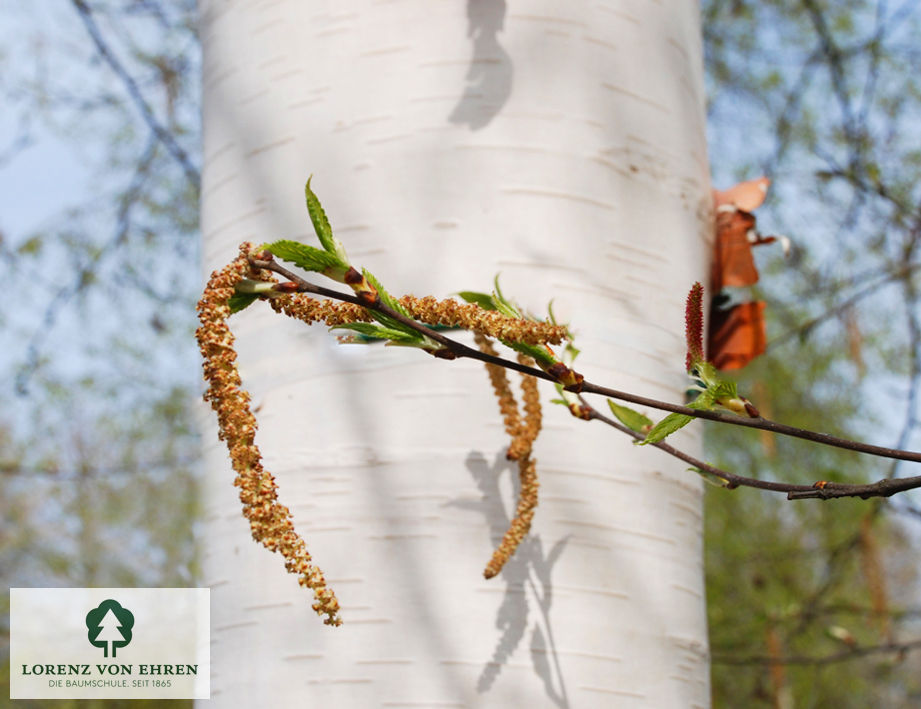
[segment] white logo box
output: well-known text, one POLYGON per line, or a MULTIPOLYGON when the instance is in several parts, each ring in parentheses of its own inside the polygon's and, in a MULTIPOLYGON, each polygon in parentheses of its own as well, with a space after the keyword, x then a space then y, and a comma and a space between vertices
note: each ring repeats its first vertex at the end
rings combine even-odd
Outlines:
POLYGON ((10 699, 120 698, 203 699, 210 698, 210 589, 191 588, 10 588, 10 699))

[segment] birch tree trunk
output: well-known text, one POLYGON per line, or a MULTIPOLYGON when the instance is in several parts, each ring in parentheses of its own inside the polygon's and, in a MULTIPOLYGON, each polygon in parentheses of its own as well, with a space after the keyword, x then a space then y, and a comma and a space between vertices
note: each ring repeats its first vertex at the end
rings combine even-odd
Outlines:
MULTIPOLYGON (((353 262, 368 267, 394 293, 447 295, 465 289, 488 291, 498 271, 504 292, 541 314, 553 298, 555 314, 572 323, 582 353, 577 368, 593 381, 679 402, 684 384, 683 305, 690 284, 705 277, 711 229, 698 9, 695 3, 417 0, 335 2, 200 0, 204 57, 204 173, 202 222, 206 273, 233 258, 239 242, 294 238, 315 244, 302 197, 308 174, 353 262)), ((683 464, 548 404, 554 391, 541 383, 545 425, 535 449, 542 494, 530 537, 500 576, 487 582, 481 573, 514 508, 514 468, 503 458, 507 441, 484 369, 473 361, 443 362, 411 349, 338 345, 321 327, 307 328, 256 305, 230 321, 238 338, 243 379, 259 409, 258 442, 301 534, 342 602, 343 627, 327 627, 310 611, 311 598, 283 568, 282 559, 255 544, 243 519, 228 460, 207 417, 205 580, 212 592, 212 703, 220 707, 695 707, 709 704, 701 529, 701 485, 683 464)), ((677 440, 693 452, 698 434, 694 425, 677 440)))

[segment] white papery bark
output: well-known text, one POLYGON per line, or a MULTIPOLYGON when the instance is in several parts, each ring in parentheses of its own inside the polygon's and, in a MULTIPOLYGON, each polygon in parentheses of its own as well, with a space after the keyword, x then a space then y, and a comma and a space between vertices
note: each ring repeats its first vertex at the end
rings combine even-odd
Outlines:
MULTIPOLYGON (((537 313, 553 298, 556 313, 571 321, 583 353, 576 367, 593 381, 679 401, 683 378, 683 299, 693 281, 704 277, 710 227, 698 9, 695 3, 430 0, 323 2, 300 0, 200 0, 204 57, 204 258, 208 271, 232 259, 240 242, 296 238, 315 244, 301 193, 308 174, 354 264, 367 266, 391 291, 444 296, 462 289, 487 290, 500 270, 503 290, 537 313)), ((542 495, 530 538, 499 578, 486 582, 480 574, 514 507, 511 482, 517 471, 504 461, 505 437, 484 369, 477 362, 441 362, 415 350, 338 345, 321 327, 307 328, 256 305, 233 319, 245 383, 259 409, 259 443, 307 545, 341 599, 344 626, 328 628, 310 610, 311 598, 283 568, 282 559, 252 542, 232 484, 233 473, 208 417, 205 580, 212 588, 212 706, 243 707, 687 707, 708 705, 708 672, 702 564, 700 484, 684 465, 598 424, 576 421, 561 407, 545 406, 545 428, 535 447, 542 495)), ((693 451, 698 442, 692 431, 678 440, 693 451)))

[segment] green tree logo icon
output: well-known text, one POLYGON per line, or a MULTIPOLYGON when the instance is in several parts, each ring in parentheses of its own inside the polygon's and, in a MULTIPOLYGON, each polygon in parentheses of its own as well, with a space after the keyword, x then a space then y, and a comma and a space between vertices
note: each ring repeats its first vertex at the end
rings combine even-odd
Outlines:
POLYGON ((128 645, 132 638, 132 630, 134 623, 134 616, 128 609, 124 608, 116 601, 108 598, 87 614, 85 620, 88 631, 89 642, 94 646, 104 648, 104 657, 110 657, 109 650, 113 659, 116 655, 116 649, 128 645))

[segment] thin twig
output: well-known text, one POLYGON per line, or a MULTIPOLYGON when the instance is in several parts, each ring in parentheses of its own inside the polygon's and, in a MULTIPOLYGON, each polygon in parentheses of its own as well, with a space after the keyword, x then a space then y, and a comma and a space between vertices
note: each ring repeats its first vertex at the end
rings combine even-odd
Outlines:
POLYGON ((133 102, 149 127, 173 158, 178 162, 192 187, 197 191, 200 187, 200 171, 193 164, 187 153, 178 143, 173 133, 160 123, 135 80, 114 54, 104 38, 93 16, 92 11, 85 0, 71 0, 99 54, 121 80, 133 102))
MULTIPOLYGON (((798 428, 760 417, 749 418, 715 411, 695 409, 596 385, 586 381, 566 389, 578 393, 593 393, 651 408, 734 425, 758 429, 811 441, 817 443, 877 456, 921 463, 921 453, 872 445, 819 432, 798 428)), ((297 292, 305 292, 355 304, 382 313, 433 340, 447 350, 456 358, 469 358, 515 370, 534 377, 556 383, 556 379, 542 370, 479 351, 454 340, 389 308, 378 299, 374 302, 312 284, 273 260, 251 258, 250 263, 254 268, 269 270, 283 276, 297 285, 297 292)), ((761 488, 788 492, 789 499, 819 498, 824 499, 848 496, 870 497, 891 495, 905 490, 921 487, 921 476, 893 480, 887 479, 866 485, 853 485, 821 481, 810 487, 789 485, 756 481, 761 488)), ((754 479, 736 476, 739 486, 754 479)), ((719 477, 726 477, 716 472, 719 477)))
POLYGON ((887 643, 873 646, 857 647, 836 653, 823 656, 743 656, 714 654, 711 661, 715 664, 740 666, 745 665, 768 665, 773 664, 796 665, 824 665, 847 661, 873 654, 881 654, 896 653, 903 655, 912 650, 921 649, 921 639, 902 643, 887 643))
MULTIPOLYGON (((813 498, 828 499, 847 497, 859 497, 866 499, 873 497, 887 497, 902 491, 921 487, 921 477, 898 479, 884 479, 872 484, 851 484, 824 482, 808 485, 775 482, 742 476, 722 469, 700 460, 666 443, 660 441, 651 445, 701 470, 726 481, 726 488, 746 487, 786 493, 789 500, 813 498)), ((580 396, 583 418, 587 420, 598 420, 640 441, 644 439, 644 435, 595 410, 584 398, 580 396)))

